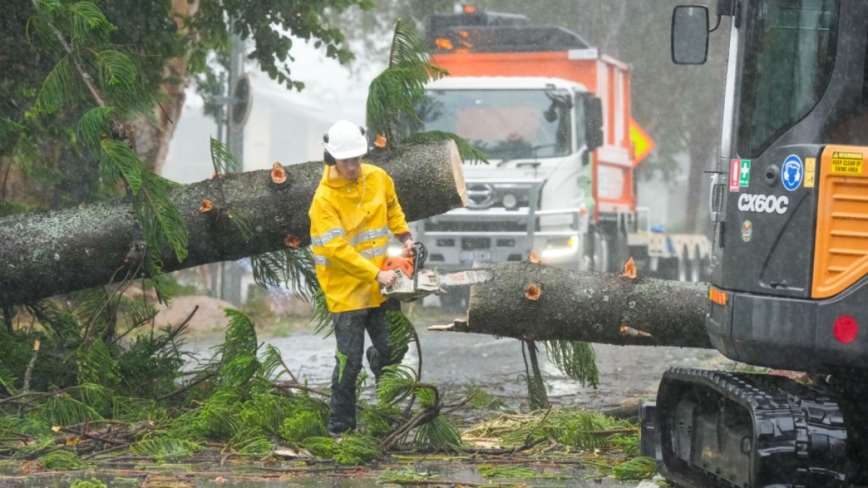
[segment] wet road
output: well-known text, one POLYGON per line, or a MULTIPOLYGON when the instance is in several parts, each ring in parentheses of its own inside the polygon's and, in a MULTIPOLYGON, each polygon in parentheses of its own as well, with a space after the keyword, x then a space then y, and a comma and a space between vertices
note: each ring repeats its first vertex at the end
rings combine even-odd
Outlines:
MULTIPOLYGON (((428 331, 427 326, 451 322, 449 316, 433 311, 412 316, 420 340, 422 355, 422 380, 436 384, 451 392, 462 392, 469 386, 477 386, 489 393, 506 399, 512 408, 525 408, 526 385, 518 376, 526 374, 520 341, 509 338, 496 338, 490 335, 428 331)), ((627 399, 648 395, 665 370, 671 366, 695 367, 726 362, 717 351, 687 348, 594 345, 600 376, 599 388, 583 387, 565 376, 546 360, 542 344, 540 358, 544 377, 549 387, 550 400, 561 406, 577 406, 597 410, 618 406, 627 399)), ((279 349, 286 363, 300 380, 304 378, 313 386, 328 385, 335 363, 334 338, 315 335, 309 330, 298 330, 288 336, 259 339, 279 349)), ((223 340, 220 336, 189 337, 187 348, 200 356, 210 354, 208 349, 223 340)), ((413 344, 403 362, 416 368, 418 364, 418 355, 413 344)), ((365 394, 372 394, 373 388, 370 382, 365 394)))

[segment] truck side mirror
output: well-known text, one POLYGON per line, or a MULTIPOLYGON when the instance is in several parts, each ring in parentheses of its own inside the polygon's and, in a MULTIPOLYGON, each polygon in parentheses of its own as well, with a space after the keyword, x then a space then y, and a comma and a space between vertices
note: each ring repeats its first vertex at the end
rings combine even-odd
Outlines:
POLYGON ((674 8, 671 29, 671 56, 674 63, 691 65, 704 64, 707 58, 709 35, 709 20, 707 7, 698 5, 682 5, 674 8))
POLYGON ((582 99, 584 105, 583 110, 585 119, 584 123, 585 131, 585 140, 589 151, 593 151, 597 148, 602 146, 604 142, 603 127, 603 118, 602 103, 601 99, 593 96, 588 96, 582 99))

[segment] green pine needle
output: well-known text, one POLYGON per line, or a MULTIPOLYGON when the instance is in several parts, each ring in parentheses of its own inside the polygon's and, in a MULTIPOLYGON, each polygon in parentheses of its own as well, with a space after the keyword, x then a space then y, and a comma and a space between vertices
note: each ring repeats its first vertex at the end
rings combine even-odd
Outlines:
POLYGON ((434 448, 438 449, 451 448, 456 448, 462 445, 461 435, 456 426, 448 419, 439 415, 430 420, 417 428, 413 442, 414 445, 421 448, 434 448))
POLYGON ((570 341, 559 341, 546 341, 545 344, 548 358, 562 373, 579 382, 582 386, 589 385, 596 389, 599 384, 599 372, 596 366, 595 355, 592 345, 586 342, 570 341))
POLYGON ((463 161, 470 164, 489 164, 488 157, 486 153, 474 147, 463 138, 453 133, 438 131, 427 131, 413 134, 401 141, 405 144, 428 144, 443 141, 449 139, 455 142, 460 156, 463 161))
POLYGON ((397 360, 399 356, 405 352, 409 344, 418 339, 415 329, 411 321, 399 310, 389 310, 386 312, 387 320, 387 325, 389 333, 388 345, 392 353, 392 361, 397 360))
POLYGON ((62 450, 58 450, 47 454, 39 458, 39 461, 46 470, 53 471, 69 471, 87 468, 87 464, 80 460, 77 455, 69 451, 62 450))
POLYGON ((122 85, 125 87, 132 87, 136 81, 137 71, 135 66, 127 55, 115 50, 105 50, 97 53, 97 60, 99 65, 102 84, 107 85, 122 85))
POLYGON ((622 481, 640 481, 652 478, 657 472, 657 462, 652 458, 639 456, 617 465, 613 469, 613 475, 615 479, 622 481))
POLYGON ((334 457, 335 461, 342 465, 360 465, 372 460, 382 457, 383 453, 382 446, 378 440, 370 436, 351 431, 342 436, 341 442, 337 444, 337 448, 334 457))

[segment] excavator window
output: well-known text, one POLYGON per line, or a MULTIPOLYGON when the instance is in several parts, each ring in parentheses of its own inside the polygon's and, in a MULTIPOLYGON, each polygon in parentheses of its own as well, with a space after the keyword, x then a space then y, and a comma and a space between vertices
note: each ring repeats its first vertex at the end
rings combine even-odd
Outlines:
POLYGON ((810 111, 824 93, 832 72, 836 51, 835 46, 839 0, 769 0, 754 3, 754 11, 747 15, 744 27, 745 53, 739 112, 739 156, 753 159, 760 155, 771 143, 810 111))

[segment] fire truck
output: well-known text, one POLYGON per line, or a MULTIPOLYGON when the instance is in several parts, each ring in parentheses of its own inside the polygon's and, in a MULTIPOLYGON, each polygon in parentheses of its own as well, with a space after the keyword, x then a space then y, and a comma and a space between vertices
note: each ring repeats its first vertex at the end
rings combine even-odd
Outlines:
POLYGON ((426 86, 426 101, 418 107, 418 120, 410 123, 409 132, 436 130, 456 133, 489 156, 490 164, 464 165, 469 206, 415 224, 414 234, 428 246, 430 263, 442 269, 465 267, 475 261, 524 261, 532 250, 544 263, 577 270, 617 271, 632 256, 641 272, 676 279, 704 281, 710 268, 710 241, 705 235, 667 234, 652 228, 647 209, 637 208, 635 169, 653 144, 631 117, 630 66, 602 53, 574 32, 555 26, 535 24, 525 16, 475 10, 468 6, 459 14, 431 16, 426 36, 435 63, 451 74, 426 86), (642 146, 637 154, 637 134, 642 146))

